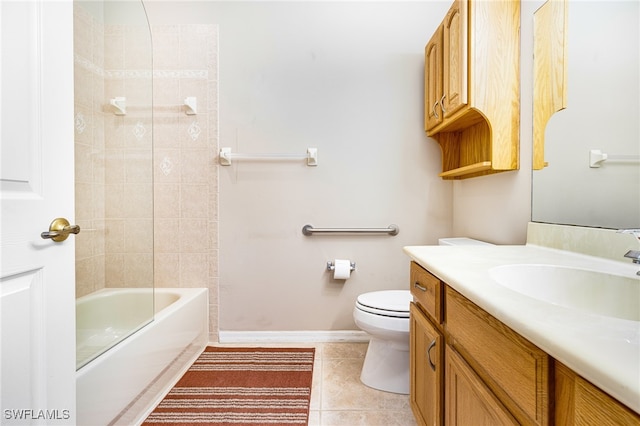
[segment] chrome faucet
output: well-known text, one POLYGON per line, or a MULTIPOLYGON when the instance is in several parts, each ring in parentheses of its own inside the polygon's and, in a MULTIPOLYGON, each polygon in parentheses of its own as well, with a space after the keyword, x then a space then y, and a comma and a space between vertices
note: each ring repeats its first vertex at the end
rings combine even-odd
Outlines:
MULTIPOLYGON (((640 250, 629 250, 624 256, 624 257, 632 259, 633 264, 640 264, 640 250)), ((636 239, 640 240, 640 229, 623 229, 616 231, 619 233, 632 234, 636 239)), ((640 270, 635 274, 640 276, 640 270)))

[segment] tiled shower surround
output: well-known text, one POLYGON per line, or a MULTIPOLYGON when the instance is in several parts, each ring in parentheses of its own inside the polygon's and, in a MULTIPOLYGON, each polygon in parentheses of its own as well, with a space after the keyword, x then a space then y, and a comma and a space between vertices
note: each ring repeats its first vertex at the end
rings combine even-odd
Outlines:
POLYGON ((105 287, 186 287, 208 287, 210 294, 210 339, 217 342, 218 294, 218 275, 217 82, 217 27, 212 25, 153 26, 153 72, 149 69, 150 59, 145 43, 137 42, 137 29, 130 26, 103 24, 78 4, 74 8, 75 93, 76 221, 83 229, 76 240, 76 296, 80 297, 105 287), (108 100, 123 95, 127 100, 127 115, 115 115, 108 100), (187 115, 183 102, 186 97, 197 97, 197 115, 187 115), (150 102, 152 74, 153 78, 153 117, 150 102))
POLYGON ((210 299, 210 341, 218 341, 218 172, 217 153, 218 149, 217 58, 217 25, 181 25, 177 26, 154 26, 152 30, 154 41, 154 132, 155 285, 159 287, 208 287, 210 299), (186 97, 197 97, 197 115, 187 115, 182 104, 186 97))

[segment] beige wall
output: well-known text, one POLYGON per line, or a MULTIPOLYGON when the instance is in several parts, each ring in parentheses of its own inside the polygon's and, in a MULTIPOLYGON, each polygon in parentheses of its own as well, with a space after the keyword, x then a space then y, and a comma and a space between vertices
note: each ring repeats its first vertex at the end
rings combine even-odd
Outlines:
POLYGON ((151 24, 213 23, 220 27, 220 146, 244 153, 304 153, 309 146, 318 148, 319 166, 309 168, 302 162, 235 162, 229 167, 220 167, 220 331, 355 330, 352 313, 356 295, 367 291, 407 288, 409 259, 402 252, 403 245, 436 243, 438 238, 451 235, 451 182, 444 182, 436 176, 441 163, 438 145, 426 138, 423 129, 423 51, 426 40, 448 8, 448 2, 146 2, 151 24), (302 236, 301 229, 307 223, 323 227, 383 227, 395 222, 400 228, 399 236, 302 236), (333 280, 326 270, 326 261, 345 257, 357 263, 357 269, 346 282, 333 280))

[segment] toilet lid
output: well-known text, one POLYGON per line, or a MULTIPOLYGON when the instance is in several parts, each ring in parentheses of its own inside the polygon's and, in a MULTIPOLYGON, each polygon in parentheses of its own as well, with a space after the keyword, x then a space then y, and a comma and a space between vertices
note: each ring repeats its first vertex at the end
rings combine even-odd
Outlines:
POLYGON ((412 296, 409 290, 388 290, 386 291, 379 291, 366 293, 359 295, 356 302, 356 306, 363 311, 379 315, 405 318, 409 318, 409 308, 412 296))

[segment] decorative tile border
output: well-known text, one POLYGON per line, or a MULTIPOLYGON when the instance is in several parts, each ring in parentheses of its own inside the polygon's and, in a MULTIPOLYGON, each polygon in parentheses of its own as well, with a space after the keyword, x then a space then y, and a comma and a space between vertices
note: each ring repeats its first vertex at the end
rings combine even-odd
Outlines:
POLYGON ((155 78, 173 78, 180 79, 184 78, 197 79, 209 79, 209 70, 156 70, 152 72, 148 70, 104 70, 89 60, 78 55, 74 55, 74 63, 91 72, 101 77, 111 79, 125 79, 148 78, 152 76, 155 78))

